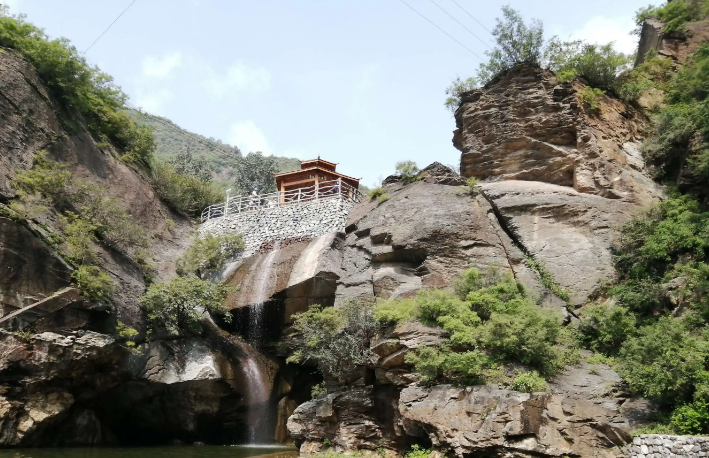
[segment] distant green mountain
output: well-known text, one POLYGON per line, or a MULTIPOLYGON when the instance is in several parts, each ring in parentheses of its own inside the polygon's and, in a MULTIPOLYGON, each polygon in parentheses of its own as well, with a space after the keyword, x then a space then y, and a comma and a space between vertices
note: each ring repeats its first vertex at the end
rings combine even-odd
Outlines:
MULTIPOLYGON (((207 137, 185 130, 166 118, 131 110, 129 113, 139 124, 153 128, 157 146, 155 156, 161 159, 170 159, 180 152, 189 151, 195 156, 204 158, 212 171, 217 182, 224 185, 233 180, 233 168, 237 168, 242 155, 238 147, 224 143, 217 139, 207 137)), ((299 159, 273 156, 280 172, 296 170, 300 167, 299 159)))

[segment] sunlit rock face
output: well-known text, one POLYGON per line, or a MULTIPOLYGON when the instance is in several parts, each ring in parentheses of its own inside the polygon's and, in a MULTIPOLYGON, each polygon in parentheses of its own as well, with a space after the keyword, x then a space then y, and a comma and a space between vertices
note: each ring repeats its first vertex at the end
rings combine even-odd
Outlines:
POLYGON ((461 174, 467 177, 473 176, 485 180, 513 180, 536 181, 571 187, 580 192, 646 205, 664 195, 662 188, 655 184, 646 171, 638 148, 648 121, 639 111, 609 96, 601 96, 601 107, 592 113, 580 98, 579 93, 584 87, 583 82, 558 83, 554 74, 536 67, 520 64, 488 83, 484 88, 464 94, 462 104, 455 114, 458 129, 454 133, 453 143, 461 152, 461 174))

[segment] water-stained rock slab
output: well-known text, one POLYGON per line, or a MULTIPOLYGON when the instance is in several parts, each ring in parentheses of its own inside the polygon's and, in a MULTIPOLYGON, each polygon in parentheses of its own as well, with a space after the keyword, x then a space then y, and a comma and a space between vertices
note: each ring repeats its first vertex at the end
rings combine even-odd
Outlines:
POLYGON ((492 205, 502 224, 517 242, 536 260, 542 263, 558 283, 570 292, 572 304, 582 304, 597 287, 600 281, 613 278, 615 274, 610 248, 616 235, 616 229, 640 210, 636 205, 616 200, 577 192, 571 188, 539 182, 511 181, 503 181, 481 185, 482 192, 492 205))

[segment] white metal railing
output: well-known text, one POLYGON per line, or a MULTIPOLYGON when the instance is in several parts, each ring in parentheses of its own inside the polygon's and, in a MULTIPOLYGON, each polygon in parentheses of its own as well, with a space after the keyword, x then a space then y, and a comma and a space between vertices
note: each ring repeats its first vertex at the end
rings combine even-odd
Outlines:
POLYGON ((339 179, 331 181, 322 182, 310 187, 302 188, 286 191, 282 191, 256 196, 227 197, 225 202, 207 207, 202 211, 201 222, 240 212, 277 208, 283 206, 311 202, 315 200, 330 199, 344 199, 359 203, 362 198, 361 192, 357 189, 339 179))

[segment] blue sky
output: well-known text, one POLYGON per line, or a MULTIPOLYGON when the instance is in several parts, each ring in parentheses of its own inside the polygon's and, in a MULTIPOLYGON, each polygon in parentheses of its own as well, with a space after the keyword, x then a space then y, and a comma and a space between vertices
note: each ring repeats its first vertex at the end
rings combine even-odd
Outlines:
MULTIPOLYGON (((457 165, 460 153, 451 144, 455 121, 443 105, 445 88, 455 76, 468 77, 478 68, 478 59, 397 0, 138 0, 85 57, 113 76, 134 103, 153 113, 166 116, 186 129, 239 146, 244 152, 256 151, 305 159, 320 156, 340 164, 338 170, 371 184, 393 172, 396 161, 414 160, 422 167, 434 161, 457 165)), ((629 53, 637 42, 631 35, 633 13, 649 0, 596 0, 590 3, 555 0, 454 0, 492 31, 501 6, 507 3, 527 17, 543 20, 547 36, 577 37, 598 43, 613 40, 629 53)), ((28 20, 45 29, 51 37, 67 37, 81 50, 85 50, 132 0, 5 0, 13 13, 27 13, 28 20)), ((491 35, 450 0, 405 0, 409 4, 483 58, 486 46, 434 5, 434 1, 482 39, 492 41, 491 35)))

